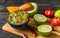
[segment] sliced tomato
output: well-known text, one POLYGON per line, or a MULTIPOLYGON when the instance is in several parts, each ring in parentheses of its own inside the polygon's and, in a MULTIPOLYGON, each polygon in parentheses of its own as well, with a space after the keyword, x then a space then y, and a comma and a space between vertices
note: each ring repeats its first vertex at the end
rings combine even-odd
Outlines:
POLYGON ((23 20, 22 16, 21 18, 20 16, 20 20, 23 20))
POLYGON ((16 21, 16 24, 19 24, 19 21, 16 21))
POLYGON ((9 16, 10 19, 12 19, 12 16, 9 16))
POLYGON ((26 12, 22 12, 23 16, 25 13, 26 12))
POLYGON ((29 16, 26 16, 26 18, 29 18, 29 16))
POLYGON ((18 16, 18 14, 15 14, 15 16, 18 16))

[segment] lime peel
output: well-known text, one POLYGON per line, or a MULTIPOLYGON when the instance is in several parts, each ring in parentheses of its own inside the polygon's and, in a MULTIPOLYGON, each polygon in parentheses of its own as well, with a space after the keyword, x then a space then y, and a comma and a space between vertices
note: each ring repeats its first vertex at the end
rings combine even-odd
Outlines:
POLYGON ((29 11, 27 11, 29 15, 30 14, 31 16, 37 13, 38 5, 36 3, 32 2, 31 3, 34 8, 33 10, 29 11))

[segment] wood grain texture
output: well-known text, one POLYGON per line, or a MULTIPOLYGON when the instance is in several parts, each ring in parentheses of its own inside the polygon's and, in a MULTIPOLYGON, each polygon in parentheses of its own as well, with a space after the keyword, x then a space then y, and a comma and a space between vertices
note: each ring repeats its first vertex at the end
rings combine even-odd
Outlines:
MULTIPOLYGON (((33 35, 32 34, 29 30, 20 30, 12 28, 7 22, 2 28, 4 30, 17 35, 22 36, 24 34, 28 36, 30 38, 35 38, 33 35)), ((40 35, 39 34, 36 38, 46 38, 47 37, 44 37, 40 35)))
MULTIPOLYGON (((6 31, 14 34, 19 36, 23 36, 24 33, 27 37, 28 35, 28 38, 60 38, 60 33, 55 31, 52 31, 52 34, 49 36, 48 37, 42 36, 37 32, 37 36, 34 36, 30 30, 26 28, 24 29, 17 29, 13 28, 7 23, 1 28, 6 31)), ((32 28, 32 29, 36 31, 37 26, 35 22, 34 24, 34 21, 31 17, 30 20, 28 24, 28 26, 32 28)))
POLYGON ((60 35, 60 33, 56 32, 52 32, 54 33, 47 37, 41 36, 38 32, 37 36, 33 36, 31 32, 28 30, 21 30, 20 28, 20 30, 12 28, 7 22, 2 28, 4 30, 11 33, 19 36, 23 36, 23 34, 27 35, 28 37, 29 38, 60 38, 60 36, 59 36, 55 35, 58 33, 60 35))

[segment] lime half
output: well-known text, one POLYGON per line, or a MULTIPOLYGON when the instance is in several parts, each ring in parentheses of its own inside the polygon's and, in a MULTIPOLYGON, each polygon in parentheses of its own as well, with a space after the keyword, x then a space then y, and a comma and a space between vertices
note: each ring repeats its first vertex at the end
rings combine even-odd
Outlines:
POLYGON ((50 35, 51 31, 52 31, 52 27, 49 25, 40 25, 39 27, 38 25, 38 29, 37 27, 39 34, 40 32, 40 34, 45 36, 50 35))
POLYGON ((35 14, 34 17, 35 22, 38 24, 42 24, 46 22, 47 20, 47 19, 44 15, 40 14, 35 14))

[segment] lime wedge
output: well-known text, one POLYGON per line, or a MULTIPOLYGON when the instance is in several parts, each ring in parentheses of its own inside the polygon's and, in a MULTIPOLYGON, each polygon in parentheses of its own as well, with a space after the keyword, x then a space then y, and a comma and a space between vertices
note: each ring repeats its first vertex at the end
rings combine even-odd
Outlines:
POLYGON ((52 31, 52 27, 49 25, 40 25, 40 27, 39 25, 37 29, 40 34, 45 36, 50 35, 51 31, 52 31))
POLYGON ((40 14, 35 14, 34 17, 35 22, 38 24, 42 24, 46 22, 47 20, 47 19, 44 15, 40 14))
POLYGON ((38 5, 36 3, 32 2, 31 3, 34 9, 30 11, 27 11, 30 16, 31 16, 37 13, 38 5))

